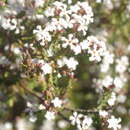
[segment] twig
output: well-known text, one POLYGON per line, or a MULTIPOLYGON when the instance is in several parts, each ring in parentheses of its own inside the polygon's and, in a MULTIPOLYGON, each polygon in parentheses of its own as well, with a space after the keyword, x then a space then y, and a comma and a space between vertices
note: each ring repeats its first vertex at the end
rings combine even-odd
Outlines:
POLYGON ((58 112, 59 116, 60 116, 65 120, 70 123, 70 120, 66 117, 60 112, 58 112))
POLYGON ((77 111, 75 112, 80 112, 93 113, 98 113, 98 110, 96 109, 90 109, 92 110, 88 109, 90 110, 82 109, 76 109, 68 108, 64 107, 64 110, 71 111, 72 112, 77 111))

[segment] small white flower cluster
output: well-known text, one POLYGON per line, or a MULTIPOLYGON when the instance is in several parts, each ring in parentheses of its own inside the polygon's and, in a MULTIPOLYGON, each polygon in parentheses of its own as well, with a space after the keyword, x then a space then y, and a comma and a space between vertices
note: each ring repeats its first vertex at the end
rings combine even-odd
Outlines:
MULTIPOLYGON (((113 86, 113 78, 108 75, 109 76, 107 76, 102 80, 98 80, 98 83, 97 84, 102 86, 100 88, 102 91, 103 87, 110 88, 114 87, 113 86)), ((116 94, 117 93, 113 92, 112 91, 111 96, 108 100, 109 101, 107 101, 110 106, 113 106, 115 104, 116 98, 116 94)), ((113 88, 117 90, 117 87, 113 88)))
POLYGON ((73 34, 78 31, 79 32, 83 32, 84 35, 86 35, 86 32, 88 28, 89 23, 93 22, 93 13, 91 8, 88 4, 87 2, 78 2, 74 5, 71 5, 69 8, 65 3, 56 1, 52 4, 52 7, 48 7, 46 11, 45 9, 45 13, 44 11, 46 18, 47 16, 49 20, 50 21, 46 23, 44 29, 39 25, 33 31, 34 34, 36 34, 36 38, 39 43, 43 46, 48 45, 48 44, 52 39, 52 35, 58 32, 62 33, 59 35, 66 33, 67 30, 68 32, 68 29, 71 29, 73 33, 72 34, 68 34, 68 38, 67 38, 64 36, 61 37, 61 41, 63 42, 62 47, 65 48, 68 46, 70 46, 71 50, 77 55, 77 54, 81 53, 81 46, 78 44, 80 43, 78 38, 75 38, 73 34))
POLYGON ((17 23, 16 19, 12 18, 14 19, 8 19, 6 20, 5 18, 1 18, 1 24, 4 29, 14 30, 16 28, 17 24, 17 23))
POLYGON ((113 64, 114 60, 114 54, 109 52, 110 51, 106 51, 106 52, 103 59, 102 63, 100 67, 101 67, 101 72, 108 72, 110 65, 113 64))
POLYGON ((115 105, 116 99, 116 93, 112 92, 111 95, 111 97, 107 100, 109 101, 107 101, 110 106, 111 106, 115 105))
POLYGON ((125 78, 122 76, 117 76, 115 77, 113 83, 114 81, 115 89, 114 87, 115 92, 120 92, 123 87, 124 86, 126 82, 126 78, 125 78))
POLYGON ((68 37, 69 38, 63 37, 61 37, 62 42, 63 42, 62 46, 63 48, 67 48, 68 45, 70 48, 75 54, 76 55, 81 53, 81 47, 79 43, 79 40, 76 38, 75 38, 73 34, 69 34, 68 37))
POLYGON ((44 0, 29 0, 27 3, 26 0, 8 0, 7 3, 8 1, 8 6, 4 10, 0 10, 0 26, 6 30, 14 31, 16 35, 17 33, 18 35, 21 31, 25 30, 25 27, 22 25, 20 24, 23 22, 24 18, 17 18, 17 15, 23 11, 25 11, 25 15, 29 18, 33 19, 33 15, 36 15, 36 17, 40 16, 36 14, 34 10, 39 7, 43 7, 45 2, 44 0), (32 6, 29 5, 34 5, 32 6))
POLYGON ((70 28, 80 32, 81 30, 85 36, 89 23, 93 22, 93 14, 92 9, 88 4, 87 2, 78 2, 74 5, 72 5, 69 7, 64 3, 57 1, 56 0, 53 4, 53 6, 48 8, 45 12, 45 15, 48 17, 52 17, 52 22, 49 24, 52 25, 53 31, 55 30, 55 31, 57 30, 62 31, 60 30, 69 28, 70 30, 70 28), (59 16, 59 18, 53 18, 56 17, 59 16))
POLYGON ((121 123, 120 125, 121 119, 122 118, 115 118, 112 114, 110 117, 108 112, 104 110, 100 110, 99 113, 99 114, 102 118, 106 119, 106 120, 108 124, 108 128, 112 128, 113 130, 117 130, 121 128, 121 123))
POLYGON ((84 35, 86 35, 89 23, 93 22, 93 13, 91 8, 88 4, 87 2, 79 2, 74 5, 72 5, 69 7, 64 3, 56 1, 53 4, 53 6, 48 8, 45 12, 45 14, 48 18, 49 20, 50 21, 46 23, 44 29, 39 25, 33 31, 34 34, 36 34, 36 38, 39 43, 43 46, 48 45, 48 43, 52 41, 52 34, 50 33, 57 34, 59 31, 61 36, 62 34, 63 36, 60 37, 61 42, 62 42, 61 46, 64 48, 66 48, 69 46, 72 51, 73 51, 75 55, 80 54, 82 51, 87 50, 88 54, 90 54, 90 61, 101 61, 101 57, 105 55, 106 49, 105 43, 104 42, 99 40, 94 36, 89 36, 88 35, 87 40, 84 40, 81 42, 78 37, 75 37, 75 32, 83 32, 84 35), (64 35, 68 29, 70 29, 72 33, 68 34, 67 37, 65 36, 64 35))
MULTIPOLYGON (((105 90, 110 90, 112 91, 110 96, 107 101, 108 106, 112 107, 113 106, 116 104, 120 103, 124 103, 126 101, 125 90, 124 86, 128 80, 127 72, 129 64, 129 60, 127 55, 126 57, 124 53, 119 59, 118 56, 112 52, 111 54, 109 51, 106 51, 105 55, 101 64, 100 69, 102 73, 101 74, 101 79, 96 79, 92 80, 94 81, 96 85, 96 89, 98 93, 102 93, 101 94, 105 92, 105 90), (111 76, 112 75, 114 76, 111 76), (108 89, 105 89, 106 88, 108 89)), ((108 122, 108 128, 112 128, 112 129, 116 130, 121 128, 121 125, 119 123, 121 122, 121 118, 117 119, 113 116, 107 112, 103 110, 101 110, 100 109, 99 114, 102 118, 108 122)), ((124 107, 120 106, 116 108, 118 109, 117 110, 121 112, 126 113, 126 109, 124 107)), ((111 49, 112 51, 112 48, 111 49)))
POLYGON ((109 88, 113 83, 113 78, 109 75, 108 75, 105 77, 104 78, 102 81, 102 85, 107 88, 109 88))
POLYGON ((55 112, 51 111, 47 111, 45 115, 45 118, 48 120, 54 120, 56 115, 55 116, 55 112))
MULTIPOLYGON (((113 79, 110 75, 106 75, 108 76, 105 76, 103 80, 99 80, 101 87, 109 88, 111 88, 113 85, 113 90, 116 92, 118 92, 122 89, 126 82, 126 79, 123 78, 125 77, 117 76, 114 78, 113 79)), ((103 88, 101 88, 101 89, 102 89, 103 88)))
POLYGON ((22 20, 19 20, 15 18, 6 18, 5 16, 1 16, 0 19, 1 26, 6 30, 15 31, 15 34, 19 34, 21 30, 24 30, 25 29, 24 26, 19 25, 21 21, 22 20))
POLYGON ((113 116, 111 116, 111 118, 107 120, 108 124, 109 124, 108 127, 109 128, 114 128, 112 129, 117 130, 121 128, 121 125, 119 123, 121 122, 121 118, 118 118, 118 119, 113 116))
POLYGON ((91 8, 88 4, 87 2, 82 2, 84 3, 79 2, 75 5, 72 6, 68 9, 67 5, 61 2, 55 1, 52 7, 48 7, 46 11, 45 9, 45 16, 49 18, 52 17, 51 20, 48 20, 51 22, 47 22, 44 29, 41 29, 41 26, 37 26, 37 28, 33 31, 36 36, 37 40, 41 42, 39 43, 43 46, 49 42, 51 41, 51 33, 58 32, 56 31, 64 32, 67 28, 76 29, 78 31, 83 31, 83 32, 85 35, 88 28, 89 22, 90 24, 93 20, 93 13, 91 8))
POLYGON ((52 65, 51 67, 50 63, 48 63, 43 60, 42 60, 35 58, 36 59, 32 59, 32 62, 35 64, 39 64, 41 69, 43 73, 42 74, 44 75, 53 73, 52 72, 52 65))
POLYGON ((116 64, 117 62, 116 68, 115 68, 117 73, 121 74, 125 72, 127 70, 129 63, 128 57, 126 56, 122 56, 121 58, 116 60, 116 64))
POLYGON ((57 63, 59 67, 60 68, 64 66, 65 65, 71 70, 75 70, 77 65, 78 65, 78 61, 77 61, 72 57, 71 56, 68 60, 66 57, 61 58, 63 59, 59 59, 58 58, 57 63))
POLYGON ((56 97, 50 102, 53 103, 54 107, 57 108, 61 108, 63 101, 62 103, 62 99, 61 101, 58 97, 56 97))
POLYGON ((84 114, 79 114, 76 112, 74 112, 72 116, 70 116, 71 123, 72 125, 76 125, 79 130, 86 130, 87 129, 92 125, 93 121, 91 117, 83 115, 84 114))
POLYGON ((89 36, 88 35, 87 40, 83 40, 81 43, 78 39, 79 38, 75 38, 73 34, 69 34, 68 37, 69 38, 62 37, 61 39, 63 42, 62 47, 65 48, 68 46, 69 46, 71 50, 76 54, 74 55, 80 54, 82 51, 87 50, 88 54, 90 54, 90 56, 89 60, 92 61, 99 61, 97 62, 101 61, 101 57, 103 56, 104 57, 106 53, 106 46, 104 42, 99 40, 94 36, 89 36))
POLYGON ((127 56, 120 56, 122 57, 117 59, 113 59, 114 57, 114 55, 112 54, 106 53, 107 54, 105 57, 104 55, 103 64, 102 63, 100 67, 101 67, 101 71, 105 74, 106 72, 106 77, 105 75, 103 79, 99 79, 97 82, 95 79, 96 84, 99 85, 100 85, 100 89, 104 88, 102 87, 110 88, 112 87, 115 92, 120 92, 127 81, 127 77, 125 75, 126 70, 127 70, 129 65, 129 61, 127 56), (116 61, 115 68, 116 76, 114 77, 110 76, 110 74, 108 74, 108 72, 110 68, 110 64, 114 64, 114 60, 116 61), (109 56, 107 55, 109 54, 109 56))
MULTIPOLYGON (((55 97, 51 102, 54 106, 56 108, 61 108, 63 103, 64 102, 57 97, 55 97)), ((56 113, 52 111, 47 111, 45 115, 45 118, 48 120, 54 120, 56 115, 56 113)))
POLYGON ((90 54, 91 55, 89 59, 91 61, 99 61, 97 62, 101 61, 101 56, 105 56, 106 50, 106 46, 104 42, 99 40, 94 36, 89 36, 87 39, 87 43, 86 43, 88 47, 87 50, 88 50, 88 54, 90 54))
POLYGON ((42 28, 39 24, 36 28, 36 29, 33 30, 33 33, 36 34, 36 37, 39 42, 40 40, 40 45, 44 46, 45 45, 49 42, 51 41, 51 36, 47 30, 46 29, 42 29, 42 28))
POLYGON ((114 130, 117 130, 121 128, 121 123, 120 125, 121 119, 122 118, 115 118, 115 116, 111 115, 110 116, 108 112, 104 110, 100 110, 99 113, 100 117, 103 117, 101 118, 106 119, 106 121, 108 124, 108 128, 110 128, 114 130))
POLYGON ((116 63, 115 70, 117 74, 117 75, 114 79, 114 81, 115 89, 114 89, 116 93, 120 93, 119 94, 117 98, 117 101, 120 103, 124 103, 126 99, 125 93, 121 93, 121 91, 122 91, 126 88, 122 87, 125 86, 126 82, 127 84, 128 79, 127 72, 129 65, 129 60, 127 54, 125 57, 124 55, 122 56, 114 61, 116 61, 116 63))
POLYGON ((41 25, 38 25, 33 31, 33 32, 36 36, 36 40, 40 43, 41 46, 45 46, 46 44, 46 47, 50 45, 53 40, 53 36, 57 35, 58 32, 60 32, 60 36, 57 37, 60 38, 58 42, 62 48, 67 49, 67 47, 71 47, 70 48, 74 53, 76 55, 80 54, 82 51, 87 50, 88 54, 90 54, 90 61, 101 61, 101 57, 105 55, 106 49, 105 43, 104 42, 99 40, 94 36, 88 36, 86 40, 80 41, 80 37, 75 35, 78 32, 83 32, 83 35, 86 35, 87 30, 90 23, 93 22, 93 13, 91 8, 88 4, 87 2, 77 2, 75 5, 67 6, 65 3, 56 1, 52 4, 52 7, 48 7, 46 11, 45 9, 45 15, 49 20, 50 21, 46 23, 43 29, 42 29, 41 25), (71 32, 66 36, 67 31, 71 32), (61 45, 60 43, 61 41, 61 45))
POLYGON ((104 118, 106 118, 108 116, 108 112, 104 110, 99 110, 99 115, 104 118))
MULTIPOLYGON (((73 57, 67 58, 68 57, 64 57, 62 58, 57 60, 57 68, 61 68, 65 66, 71 71, 69 72, 72 72, 73 74, 74 69, 75 71, 78 64, 79 64, 77 60, 73 57)), ((42 74, 43 76, 49 74, 57 72, 52 70, 54 69, 51 64, 52 63, 49 63, 41 59, 34 58, 33 60, 32 58, 32 63, 38 65, 39 65, 40 69, 42 70, 42 74)), ((58 73, 59 75, 61 74, 59 73, 58 73)))

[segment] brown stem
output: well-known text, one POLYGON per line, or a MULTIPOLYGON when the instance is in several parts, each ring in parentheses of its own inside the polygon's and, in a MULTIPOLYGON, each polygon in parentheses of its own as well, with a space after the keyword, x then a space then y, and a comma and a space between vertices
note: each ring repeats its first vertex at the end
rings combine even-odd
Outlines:
POLYGON ((60 112, 58 112, 59 117, 60 116, 66 121, 70 123, 70 120, 66 117, 60 112))
POLYGON ((98 110, 96 109, 87 110, 85 109, 76 109, 68 108, 64 107, 64 110, 71 111, 72 112, 77 111, 75 112, 80 112, 93 113, 98 113, 98 110))

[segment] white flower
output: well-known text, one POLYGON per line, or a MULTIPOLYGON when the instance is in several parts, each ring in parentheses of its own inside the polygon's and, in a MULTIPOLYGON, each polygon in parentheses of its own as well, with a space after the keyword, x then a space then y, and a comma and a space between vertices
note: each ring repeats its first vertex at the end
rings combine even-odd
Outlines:
POLYGON ((50 7, 49 7, 45 10, 44 14, 45 12, 46 17, 54 16, 54 13, 55 9, 50 7))
POLYGON ((51 101, 53 103, 54 107, 56 107, 60 108, 62 105, 62 99, 61 101, 58 97, 54 97, 56 98, 51 101))
POLYGON ((37 41, 40 41, 40 45, 44 46, 46 43, 46 42, 50 42, 51 40, 51 36, 47 29, 45 27, 44 31, 40 25, 39 24, 36 28, 36 29, 33 30, 33 33, 37 35, 36 36, 37 41))
POLYGON ((30 119, 29 117, 30 122, 34 122, 32 123, 36 122, 37 119, 38 118, 33 115, 31 115, 30 119))
POLYGON ((20 48, 14 47, 16 48, 12 48, 12 50, 15 54, 20 55, 21 53, 20 48))
POLYGON ((48 64, 50 63, 44 63, 41 68, 42 70, 44 75, 52 73, 52 67, 48 64))
POLYGON ((45 110, 46 107, 42 104, 39 105, 39 110, 45 110))
POLYGON ((64 128, 68 126, 68 122, 64 120, 60 120, 59 122, 58 120, 58 127, 63 129, 64 128))
POLYGON ((89 41, 85 40, 81 42, 80 45, 82 49, 83 50, 87 50, 88 48, 88 42, 89 41))
POLYGON ((53 112, 47 111, 45 115, 45 117, 47 120, 51 120, 55 119, 55 113, 53 112))
POLYGON ((116 95, 113 91, 109 100, 108 99, 108 103, 111 107, 112 106, 115 104, 116 99, 116 95))
POLYGON ((75 70, 77 65, 78 65, 78 62, 72 57, 68 59, 67 59, 65 63, 66 63, 67 67, 70 69, 75 70))
POLYGON ((78 113, 76 112, 74 112, 72 116, 71 115, 69 119, 71 120, 71 124, 74 125, 76 124, 77 120, 78 113))
POLYGON ((107 72, 109 69, 110 67, 110 63, 111 65, 114 61, 114 54, 113 54, 108 51, 106 51, 104 55, 103 62, 100 67, 101 68, 101 72, 107 72))
POLYGON ((69 11, 68 10, 69 14, 77 13, 80 8, 77 4, 70 6, 70 10, 69 11))
POLYGON ((118 95, 117 100, 119 103, 124 103, 125 102, 127 97, 125 96, 127 95, 118 95))
POLYGON ((61 17, 59 20, 55 18, 52 18, 51 24, 53 27, 53 29, 54 27, 56 32, 58 30, 59 31, 65 28, 64 27, 66 24, 61 23, 63 22, 63 19, 61 17))
POLYGON ((1 22, 1 26, 5 29, 8 30, 6 29, 13 30, 17 29, 17 24, 18 24, 16 19, 15 18, 11 19, 7 18, 2 18, 1 22))
POLYGON ((105 62, 102 64, 101 63, 100 69, 101 67, 101 72, 107 72, 109 69, 110 65, 105 62))
POLYGON ((106 46, 104 42, 97 39, 96 37, 92 36, 88 36, 87 38, 87 42, 88 46, 87 44, 88 48, 87 46, 88 54, 90 54, 90 56, 89 60, 92 61, 99 61, 97 62, 101 61, 101 56, 105 56, 106 50, 106 46))
POLYGON ((101 58, 98 52, 99 51, 92 50, 94 51, 89 51, 89 52, 91 55, 89 58, 90 61, 96 61, 100 62, 101 60, 101 58))
POLYGON ((33 104, 31 102, 27 102, 27 107, 33 107, 33 104))
POLYGON ((84 34, 85 36, 88 29, 88 23, 86 23, 85 19, 82 19, 80 22, 77 32, 78 30, 79 32, 82 31, 83 32, 83 36, 84 34))
POLYGON ((109 123, 108 128, 114 128, 112 129, 116 130, 121 128, 121 125, 119 123, 121 122, 121 118, 116 119, 114 116, 110 116, 112 117, 106 121, 109 123))
POLYGON ((82 123, 81 122, 81 120, 80 119, 84 116, 81 114, 76 113, 78 112, 74 112, 72 116, 71 115, 69 119, 71 120, 71 124, 73 125, 82 123))
POLYGON ((72 0, 67 0, 68 2, 68 4, 72 4, 72 0))
POLYGON ((77 38, 75 38, 73 34, 69 34, 68 37, 69 38, 62 37, 61 39, 63 42, 62 47, 65 48, 68 46, 70 46, 70 48, 74 48, 72 47, 76 44, 78 44, 78 42, 79 42, 77 38))
POLYGON ((99 110, 99 115, 105 118, 107 115, 108 117, 108 112, 104 110, 99 110))
POLYGON ((108 76, 105 77, 102 82, 102 85, 107 88, 111 85, 113 84, 113 78, 108 75, 108 76))
POLYGON ((59 59, 58 58, 57 63, 60 68, 64 66, 64 62, 63 59, 59 59))
POLYGON ((117 91, 121 91, 119 90, 123 87, 124 83, 123 80, 119 77, 115 77, 114 82, 115 87, 116 86, 115 90, 117 91))
POLYGON ((76 55, 81 53, 81 47, 78 45, 74 46, 71 46, 71 49, 74 51, 75 55, 76 55))
POLYGON ((83 114, 79 114, 76 112, 74 112, 72 116, 70 116, 71 123, 72 125, 76 125, 79 130, 86 130, 91 126, 92 122, 93 122, 91 117, 85 116, 83 114))
MULTIPOLYGON (((12 123, 8 122, 7 122, 4 124, 5 128, 5 129, 10 130, 14 127, 13 126, 12 123)), ((2 126, 1 125, 1 127, 2 127, 2 126)))
POLYGON ((67 5, 61 2, 57 1, 56 1, 52 4, 57 8, 61 10, 61 11, 67 8, 67 5))
POLYGON ((121 58, 116 60, 117 65, 116 66, 116 72, 120 73, 124 73, 126 71, 129 64, 129 61, 127 56, 122 56, 121 58))
POLYGON ((93 122, 92 118, 87 116, 84 116, 84 119, 82 123, 82 129, 85 130, 89 128, 93 122))
POLYGON ((110 51, 106 51, 104 55, 103 63, 104 62, 106 62, 108 64, 112 64, 114 61, 114 54, 109 52, 110 51))
POLYGON ((77 61, 72 57, 71 56, 68 60, 66 57, 62 57, 64 58, 57 60, 57 63, 60 68, 64 66, 65 64, 69 69, 74 70, 75 70, 77 65, 78 65, 78 61, 77 61))

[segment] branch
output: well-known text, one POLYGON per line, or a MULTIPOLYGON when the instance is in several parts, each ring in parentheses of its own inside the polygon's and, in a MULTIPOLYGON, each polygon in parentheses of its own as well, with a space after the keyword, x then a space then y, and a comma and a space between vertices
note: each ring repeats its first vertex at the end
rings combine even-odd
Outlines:
POLYGON ((64 111, 65 110, 73 112, 76 112, 74 111, 79 112, 94 113, 98 113, 98 110, 96 109, 88 109, 90 110, 82 109, 76 109, 68 108, 64 107, 64 111))

